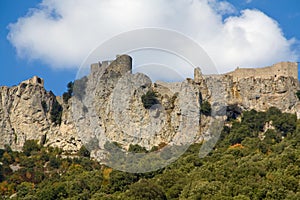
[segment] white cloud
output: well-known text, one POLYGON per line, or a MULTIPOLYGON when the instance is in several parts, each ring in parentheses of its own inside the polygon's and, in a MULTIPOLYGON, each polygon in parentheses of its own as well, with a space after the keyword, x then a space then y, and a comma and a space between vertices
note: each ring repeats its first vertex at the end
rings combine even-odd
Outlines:
POLYGON ((217 12, 217 13, 222 14, 232 14, 236 12, 236 10, 234 6, 228 2, 227 1, 211 0, 207 0, 207 1, 211 8, 217 12))
POLYGON ((277 22, 258 10, 243 10, 239 16, 235 16, 236 11, 234 7, 226 1, 209 0, 86 0, 43 0, 39 7, 31 10, 26 16, 19 18, 17 22, 8 26, 10 30, 8 38, 15 47, 19 56, 29 59, 40 59, 55 68, 78 67, 88 53, 104 41, 119 33, 142 27, 161 27, 176 30, 185 34, 192 38, 202 46, 217 65, 222 73, 233 69, 237 66, 246 67, 252 67, 269 65, 279 61, 294 61, 298 58, 291 47, 296 40, 285 38, 277 22), (232 15, 223 21, 223 14, 232 15))

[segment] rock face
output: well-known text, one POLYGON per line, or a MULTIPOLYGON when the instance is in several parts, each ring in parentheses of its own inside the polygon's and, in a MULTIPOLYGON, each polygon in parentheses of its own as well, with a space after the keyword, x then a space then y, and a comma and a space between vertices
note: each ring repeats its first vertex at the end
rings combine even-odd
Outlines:
POLYGON ((76 138, 78 134, 74 134, 74 128, 68 133, 68 111, 64 112, 62 118, 63 122, 61 126, 55 125, 51 120, 51 112, 54 103, 58 103, 55 95, 51 92, 47 92, 44 88, 44 83, 42 79, 35 76, 33 78, 23 82, 16 86, 9 88, 4 86, 0 88, 0 138, 1 136, 0 145, 1 149, 6 143, 16 150, 21 150, 22 147, 25 141, 32 139, 37 140, 43 143, 61 147, 68 151, 76 150, 78 149, 77 144, 80 148, 80 142, 77 141, 76 147, 73 148, 65 144, 71 140, 70 136, 76 138))
POLYGON ((226 83, 227 100, 228 104, 238 104, 245 110, 254 109, 260 111, 264 111, 273 106, 278 108, 284 112, 297 113, 298 118, 300 117, 299 100, 296 95, 297 90, 299 90, 298 69, 298 63, 282 62, 269 67, 257 69, 238 69, 232 72, 222 76, 223 82, 226 83))
POLYGON ((300 119, 300 104, 295 92, 299 89, 297 63, 279 63, 273 66, 260 69, 238 69, 233 72, 222 75, 203 75, 198 67, 194 72, 194 79, 188 79, 182 82, 172 83, 158 82, 152 83, 149 77, 143 74, 132 74, 132 60, 128 55, 117 56, 115 61, 92 64, 90 75, 74 82, 74 95, 67 104, 62 101, 60 97, 55 97, 53 93, 45 91, 42 78, 35 77, 10 88, 4 86, 0 88, 0 148, 9 143, 13 149, 20 150, 26 140, 32 139, 39 140, 42 144, 60 147, 69 152, 75 152, 82 146, 81 142, 91 147, 100 145, 102 148, 106 142, 111 140, 119 143, 126 148, 131 144, 138 144, 149 149, 154 146, 158 146, 165 143, 176 144, 184 144, 209 137, 209 124, 212 118, 200 114, 201 102, 206 101, 211 103, 213 116, 225 116, 227 106, 236 105, 242 110, 256 109, 263 112, 273 105, 285 112, 296 113, 300 119), (149 109, 144 108, 142 97, 149 91, 155 92, 157 103, 149 109), (61 124, 56 125, 51 118, 51 111, 58 103, 63 107, 61 124))
POLYGON ((80 88, 81 90, 74 90, 75 98, 73 98, 73 116, 78 129, 79 134, 85 144, 90 144, 96 141, 103 148, 105 143, 110 140, 116 141, 126 147, 130 144, 138 144, 149 149, 153 146, 157 146, 162 143, 168 143, 181 144, 200 136, 199 125, 200 92, 198 88, 188 81, 170 84, 164 83, 152 83, 149 77, 141 73, 131 74, 132 66, 130 57, 124 55, 119 57, 109 65, 106 69, 100 65, 97 71, 94 65, 92 73, 88 76, 83 88, 82 82, 75 83, 74 88, 80 88), (154 91, 157 95, 156 99, 160 102, 147 110, 143 105, 142 98, 149 90, 154 91), (190 134, 183 134, 188 132, 190 134))

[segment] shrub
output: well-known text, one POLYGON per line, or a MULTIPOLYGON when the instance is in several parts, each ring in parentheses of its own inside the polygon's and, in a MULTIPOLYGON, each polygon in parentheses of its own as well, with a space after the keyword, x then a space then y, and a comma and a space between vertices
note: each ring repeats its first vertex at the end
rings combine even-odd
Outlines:
POLYGON ((140 145, 136 144, 135 145, 131 144, 130 145, 128 150, 129 152, 138 153, 146 153, 147 151, 145 147, 141 147, 140 145))
POLYGON ((78 152, 78 155, 84 157, 90 157, 90 153, 88 149, 87 149, 83 144, 78 152))
POLYGON ((51 119, 52 123, 57 124, 55 125, 60 125, 61 123, 62 112, 63 110, 62 106, 55 100, 54 100, 50 114, 51 114, 51 119))
POLYGON ((236 104, 232 104, 234 105, 228 105, 226 109, 227 122, 228 121, 229 121, 237 119, 237 117, 241 115, 242 111, 242 109, 236 104))
POLYGON ((61 161, 58 157, 54 156, 50 156, 49 161, 49 166, 53 168, 58 169, 60 167, 61 161))
POLYGON ((36 152, 40 150, 40 146, 36 143, 38 142, 34 140, 29 140, 25 141, 25 142, 22 149, 24 154, 27 156, 30 156, 31 155, 33 151, 37 151, 36 152))
POLYGON ((204 115, 209 116, 211 115, 211 109, 212 111, 211 106, 211 104, 207 101, 203 101, 201 104, 200 113, 204 115))
POLYGON ((155 92, 152 90, 148 90, 146 94, 142 95, 142 100, 144 108, 149 109, 154 105, 157 104, 159 104, 159 101, 157 100, 157 96, 155 92))

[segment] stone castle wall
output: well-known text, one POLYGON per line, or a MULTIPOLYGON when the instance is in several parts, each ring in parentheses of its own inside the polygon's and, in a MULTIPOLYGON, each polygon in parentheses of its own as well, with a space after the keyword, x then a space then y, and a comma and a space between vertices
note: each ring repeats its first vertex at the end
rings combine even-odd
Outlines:
POLYGON ((104 68, 104 69, 108 67, 112 62, 113 61, 103 61, 102 63, 100 62, 91 64, 91 68, 89 69, 91 69, 91 73, 94 73, 98 71, 100 67, 104 68))
POLYGON ((282 76, 285 77, 292 77, 297 80, 298 80, 298 63, 294 62, 281 62, 268 67, 260 68, 237 68, 235 71, 225 74, 233 77, 233 81, 237 82, 242 79, 253 77, 257 78, 268 79, 272 78, 276 79, 282 76))
POLYGON ((25 81, 21 82, 22 83, 26 84, 29 85, 27 84, 36 85, 41 85, 39 86, 44 87, 44 80, 36 76, 34 76, 34 77, 25 81))
POLYGON ((109 66, 111 65, 111 68, 115 68, 116 72, 117 71, 131 72, 132 70, 132 59, 130 56, 126 55, 117 55, 116 58, 116 60, 112 61, 105 61, 91 64, 91 73, 95 73, 95 72, 99 71, 100 68, 105 69, 109 66))

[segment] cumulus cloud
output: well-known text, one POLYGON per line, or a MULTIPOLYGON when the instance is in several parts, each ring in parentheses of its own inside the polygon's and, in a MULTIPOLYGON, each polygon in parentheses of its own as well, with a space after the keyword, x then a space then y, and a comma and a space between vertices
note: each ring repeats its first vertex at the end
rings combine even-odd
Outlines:
POLYGON ((234 7, 226 1, 211 0, 107 0, 45 0, 36 8, 30 10, 26 16, 19 18, 17 22, 9 25, 10 30, 8 38, 11 43, 16 49, 19 56, 29 59, 39 59, 55 68, 78 67, 88 53, 104 41, 119 33, 143 27, 160 27, 178 31, 192 38, 202 46, 218 67, 220 72, 226 72, 233 69, 237 66, 244 67, 253 67, 269 65, 279 61, 294 61, 298 58, 291 47, 297 40, 285 38, 279 24, 274 20, 258 10, 244 10, 238 13, 234 7))

